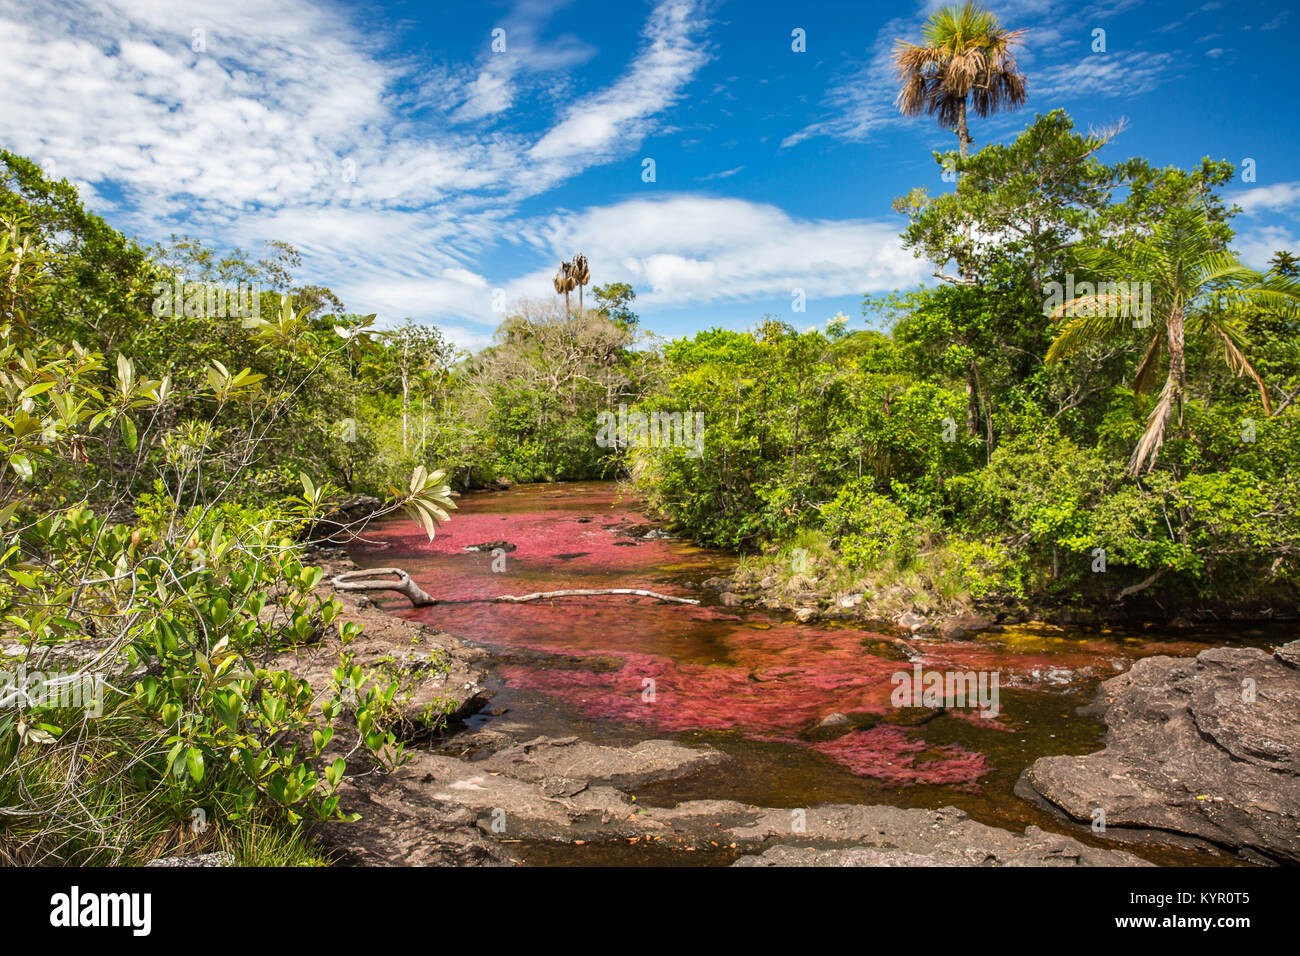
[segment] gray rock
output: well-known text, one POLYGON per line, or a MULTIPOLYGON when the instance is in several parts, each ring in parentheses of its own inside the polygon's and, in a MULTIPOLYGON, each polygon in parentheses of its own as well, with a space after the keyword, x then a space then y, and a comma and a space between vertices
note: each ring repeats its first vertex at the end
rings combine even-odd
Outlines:
POLYGON ((912 612, 904 612, 897 620, 898 625, 902 628, 909 631, 914 632, 918 631, 927 627, 928 623, 927 619, 920 615, 912 612))
POLYGON ((1137 661, 1128 672, 1101 684, 1095 705, 1108 727, 1105 750, 1090 755, 1041 757, 1023 775, 1021 784, 1079 822, 1090 821, 1096 809, 1104 810, 1107 827, 1135 827, 1167 831, 1281 861, 1300 864, 1300 670, 1255 648, 1219 648, 1205 651, 1193 659, 1154 657, 1137 661))
POLYGON ((1296 640, 1290 642, 1275 649, 1274 654, 1275 658, 1284 664, 1293 668, 1300 669, 1300 640, 1296 640))
POLYGON ((750 866, 1146 866, 1151 865, 1130 853, 1089 847, 1068 836, 1046 832, 1032 825, 1022 834, 971 821, 965 812, 951 806, 935 810, 831 804, 807 809, 800 821, 801 833, 791 834, 791 810, 765 810, 753 827, 735 827, 727 832, 737 841, 757 838, 780 841, 756 857, 744 857, 732 865, 750 866))
POLYGON ((172 856, 155 859, 146 863, 145 867, 161 867, 165 868, 190 867, 232 867, 236 865, 235 857, 231 853, 223 851, 217 851, 189 856, 172 856))

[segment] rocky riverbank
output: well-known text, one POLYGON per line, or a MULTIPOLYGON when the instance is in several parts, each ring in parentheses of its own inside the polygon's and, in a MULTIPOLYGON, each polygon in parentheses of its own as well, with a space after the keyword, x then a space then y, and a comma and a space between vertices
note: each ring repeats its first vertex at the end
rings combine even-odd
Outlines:
MULTIPOLYGON (((363 624, 363 635, 352 645, 362 665, 391 669, 400 679, 410 761, 385 773, 354 757, 342 793, 341 810, 362 814, 359 822, 320 824, 316 834, 343 862, 364 865, 512 865, 527 859, 525 847, 545 844, 598 855, 604 846, 673 853, 721 852, 743 865, 1146 865, 1125 851, 1094 848, 1070 837, 1030 827, 1022 834, 978 823, 953 806, 932 810, 836 804, 797 808, 760 807, 729 800, 691 800, 669 807, 639 805, 634 791, 647 784, 684 777, 729 758, 715 748, 653 738, 621 748, 568 737, 527 736, 506 717, 474 730, 462 723, 491 697, 488 653, 442 632, 384 613, 370 599, 341 591, 342 619, 363 624), (429 720, 430 705, 442 719, 429 720)), ((286 656, 281 662, 314 682, 326 681, 338 648, 336 635, 286 656)), ((314 557, 329 577, 354 567, 342 551, 328 551, 314 557)), ((347 747, 345 733, 335 746, 347 747)))
POLYGON ((1191 658, 1153 657, 1137 661, 1129 671, 1103 683, 1089 712, 1102 718, 1108 727, 1105 750, 1086 756, 1041 757, 1023 775, 1016 791, 1082 823, 1103 820, 1107 837, 1200 841, 1238 851, 1246 861, 1300 863, 1300 641, 1291 641, 1270 654, 1254 648, 1215 648, 1191 658))
POLYGON ((1222 626, 1225 621, 1260 622, 1291 619, 1294 615, 1263 609, 1203 608, 1167 616, 1158 608, 1126 604, 1060 605, 1037 604, 1006 598, 994 601, 942 600, 931 594, 895 586, 878 593, 869 587, 843 588, 838 582, 801 575, 786 577, 741 566, 730 577, 716 576, 704 580, 698 588, 716 595, 718 603, 727 607, 759 607, 788 613, 803 624, 819 620, 859 622, 908 637, 939 637, 945 640, 960 640, 985 631, 1000 631, 1005 627, 1034 622, 1065 626, 1142 625, 1158 621, 1165 629, 1189 630, 1222 626))

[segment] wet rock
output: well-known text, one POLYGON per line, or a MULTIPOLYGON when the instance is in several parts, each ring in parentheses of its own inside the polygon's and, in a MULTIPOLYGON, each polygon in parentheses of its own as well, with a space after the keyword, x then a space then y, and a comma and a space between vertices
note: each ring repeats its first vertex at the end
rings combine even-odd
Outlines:
POLYGON ((797 621, 801 623, 809 623, 817 619, 819 615, 817 610, 812 608, 801 608, 794 611, 794 616, 797 621))
POLYGON ((939 632, 942 638, 952 640, 958 640, 988 629, 994 626, 993 620, 986 616, 972 611, 968 611, 948 618, 940 625, 939 632))
POLYGON ((955 807, 933 811, 877 806, 823 805, 800 810, 761 808, 727 800, 691 800, 671 807, 641 806, 622 789, 687 775, 727 757, 711 748, 689 748, 671 741, 652 740, 627 748, 601 746, 573 738, 539 738, 502 747, 490 758, 471 762, 425 751, 413 752, 411 761, 390 774, 350 778, 344 785, 342 809, 363 813, 358 823, 322 825, 326 843, 343 848, 349 861, 364 863, 498 865, 511 862, 510 850, 496 841, 543 840, 572 843, 653 838, 661 847, 694 847, 709 841, 768 850, 745 865, 928 865, 1141 865, 1142 861, 1124 852, 1091 849, 1070 838, 1029 828, 1023 835, 975 823, 955 807))
POLYGON ((486 552, 490 552, 499 549, 506 552, 512 552, 517 550, 517 545, 503 540, 492 541, 466 546, 463 550, 469 551, 486 552))
POLYGON ((742 857, 734 866, 864 866, 1144 866, 1151 865, 1127 852, 1092 848, 1070 837, 1029 827, 1022 834, 971 821, 965 812, 953 807, 930 810, 832 804, 810 808, 805 811, 765 810, 751 827, 735 827, 727 832, 737 841, 758 838, 780 841, 758 856, 742 857), (793 833, 796 818, 800 829, 793 833))
POLYGON ((707 579, 702 582, 700 586, 705 589, 718 589, 729 583, 727 578, 714 576, 707 579))
POLYGON ((1220 648, 1204 651, 1193 659, 1154 657, 1137 661, 1128 672, 1102 683, 1095 703, 1107 725, 1106 749, 1088 756, 1056 756, 1038 759, 1022 776, 1020 792, 1037 796, 1079 822, 1090 821, 1096 809, 1104 810, 1107 827, 1134 827, 1168 831, 1288 863, 1300 863, 1300 670, 1284 661, 1296 652, 1290 645, 1278 656, 1252 648, 1220 648))
POLYGON ((347 521, 353 521, 369 516, 382 509, 383 503, 381 499, 369 495, 359 494, 342 501, 331 515, 336 518, 341 517, 347 521))
POLYGON ((630 748, 606 747, 569 737, 553 739, 542 737, 498 752, 484 764, 486 770, 529 782, 557 778, 584 782, 597 781, 616 787, 638 786, 650 781, 672 779, 692 773, 705 766, 726 759, 722 753, 711 748, 695 749, 662 740, 645 741, 630 748))
POLYGON ((189 856, 173 856, 154 859, 146 863, 145 867, 173 868, 232 867, 236 865, 235 857, 231 853, 223 851, 217 851, 189 856))
POLYGON ((719 596, 719 601, 723 606, 732 607, 742 606, 746 602, 746 598, 733 592, 722 592, 719 596))
POLYGON ((839 712, 835 712, 822 719, 818 726, 824 728, 847 726, 851 724, 850 718, 846 715, 839 712))
POLYGON ((584 790, 588 785, 586 780, 575 779, 567 777, 549 777, 541 780, 541 790, 545 796, 555 798, 570 797, 584 790))
POLYGON ((1300 640, 1296 640, 1275 649, 1274 654, 1275 658, 1282 663, 1290 667, 1300 669, 1300 640))
POLYGON ((930 856, 895 850, 866 848, 834 849, 819 849, 812 847, 794 847, 779 844, 759 854, 743 857, 731 865, 737 867, 912 867, 939 866, 957 866, 963 864, 930 856))
POLYGON ((929 626, 927 619, 920 615, 913 612, 905 612, 898 617, 897 624, 905 630, 915 633, 929 626))

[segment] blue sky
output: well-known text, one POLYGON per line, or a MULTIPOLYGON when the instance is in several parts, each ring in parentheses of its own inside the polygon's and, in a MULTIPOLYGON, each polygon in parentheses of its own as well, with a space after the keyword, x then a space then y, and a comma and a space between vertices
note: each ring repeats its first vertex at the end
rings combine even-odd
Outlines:
MULTIPOLYGON (((484 345, 501 317, 493 305, 554 297, 549 281, 561 259, 582 251, 591 261, 594 282, 631 281, 645 327, 670 337, 717 325, 744 329, 768 312, 807 328, 842 310, 861 325, 861 295, 928 282, 932 267, 901 249, 891 199, 918 185, 945 190, 930 152, 953 147, 956 138, 927 119, 899 116, 889 55, 896 37, 919 40, 920 25, 939 2, 672 0, 336 3, 265 0, 29 4, 0 0, 0 142, 77 184, 86 202, 116 226, 149 242, 182 232, 222 246, 286 239, 305 253, 304 278, 330 285, 354 312, 377 312, 385 325, 407 316, 439 326, 466 348, 484 345), (791 310, 795 288, 807 294, 806 313, 791 310), (792 50, 795 29, 805 31, 806 52, 792 50), (644 182, 645 160, 654 160, 655 182, 644 182), (504 30, 504 50, 492 50, 495 30, 504 30)), ((1291 44, 1300 16, 1275 3, 996 0, 988 5, 1006 26, 1028 30, 1018 56, 1031 90, 1026 108, 971 124, 976 144, 1008 140, 1038 113, 1063 106, 1082 129, 1129 121, 1102 157, 1145 156, 1157 164, 1191 166, 1204 156, 1254 162, 1255 182, 1236 181, 1228 191, 1247 211, 1235 221, 1240 255, 1258 265, 1277 248, 1297 248, 1300 177, 1291 44), (1092 50, 1097 29, 1105 30, 1105 53, 1092 50)))

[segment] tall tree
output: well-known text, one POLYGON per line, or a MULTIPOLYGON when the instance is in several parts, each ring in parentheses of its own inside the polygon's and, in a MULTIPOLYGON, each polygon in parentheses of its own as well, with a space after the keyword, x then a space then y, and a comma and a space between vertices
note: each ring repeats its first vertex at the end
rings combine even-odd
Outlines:
POLYGON ((576 283, 579 294, 579 315, 584 313, 583 293, 585 285, 590 281, 590 271, 586 256, 578 254, 572 259, 572 279, 576 283))
POLYGON ((1243 352, 1244 339, 1240 323, 1243 314, 1255 311, 1295 312, 1300 303, 1300 285, 1291 279, 1261 276, 1224 251, 1211 217, 1200 207, 1175 210, 1146 237, 1128 236, 1114 246, 1075 247, 1076 260, 1109 281, 1056 306, 1052 314, 1054 319, 1068 318, 1047 352, 1048 363, 1060 362, 1092 342, 1129 334, 1135 328, 1151 328, 1150 337, 1134 378, 1134 391, 1147 391, 1155 382, 1161 362, 1168 356, 1165 384, 1127 466, 1131 475, 1153 468, 1171 422, 1181 419, 1186 390, 1186 336, 1212 336, 1233 373, 1249 376, 1257 385, 1266 414, 1272 415, 1272 404, 1264 381, 1243 352), (1141 308, 1143 282, 1151 283, 1147 309, 1141 308))
POLYGON ((573 267, 571 262, 563 261, 560 265, 554 280, 554 286, 557 292, 564 295, 565 301, 565 312, 566 318, 570 316, 570 293, 576 285, 576 281, 573 275, 573 267))
POLYGON ((1004 30, 994 15, 970 0, 963 7, 945 6, 932 15, 922 29, 924 45, 898 40, 894 58, 901 85, 896 104, 905 115, 931 114, 942 126, 957 132, 961 158, 966 158, 972 141, 967 124, 968 105, 981 118, 1010 107, 1021 106, 1026 100, 1025 78, 1018 68, 1010 47, 1022 40, 1025 30, 1004 30))

